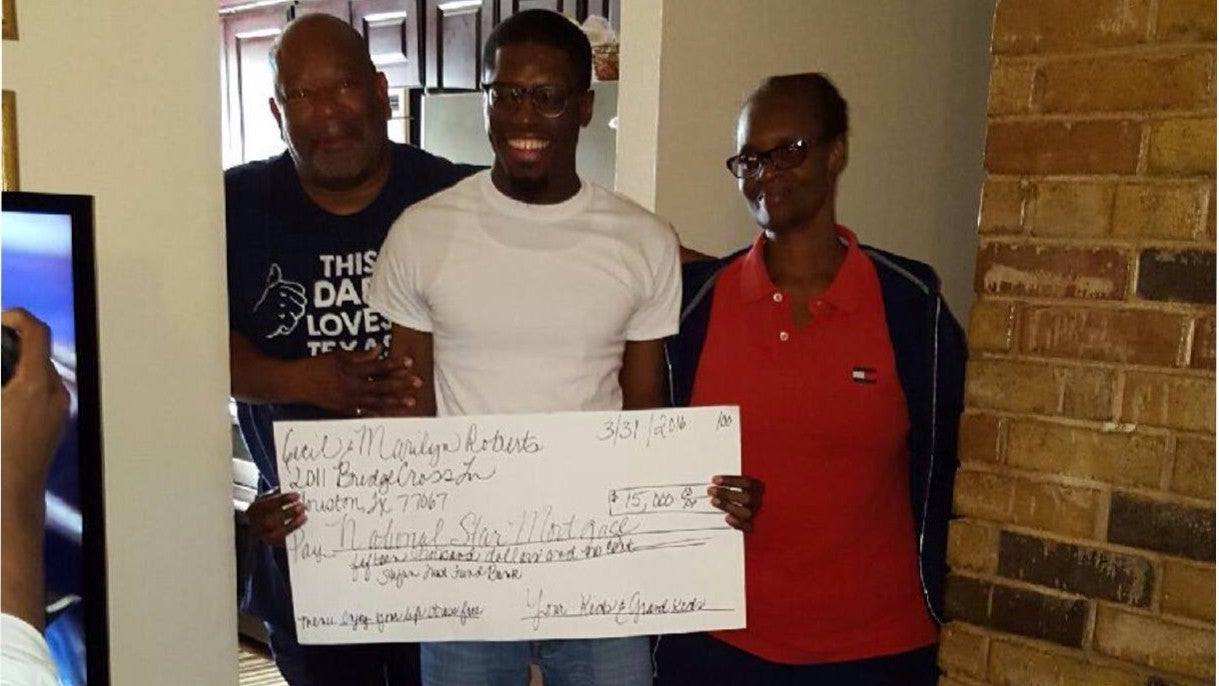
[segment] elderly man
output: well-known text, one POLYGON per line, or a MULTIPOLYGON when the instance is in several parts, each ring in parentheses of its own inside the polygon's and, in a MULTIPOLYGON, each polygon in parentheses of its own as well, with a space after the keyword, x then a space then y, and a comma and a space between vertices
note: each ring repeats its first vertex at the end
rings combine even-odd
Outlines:
POLYGON ((290 22, 271 50, 276 92, 269 105, 289 150, 278 157, 239 166, 226 171, 231 377, 242 433, 260 473, 260 496, 247 512, 256 541, 243 605, 264 619, 278 667, 293 686, 336 684, 416 684, 418 679, 417 648, 398 645, 300 646, 296 640, 283 541, 306 519, 298 494, 279 491, 271 426, 273 420, 389 414, 412 402, 406 394, 415 380, 401 364, 393 365, 380 355, 391 325, 364 305, 366 283, 391 222, 408 206, 451 185, 473 171, 409 146, 391 144, 385 129, 390 110, 386 78, 373 65, 362 37, 344 22, 328 15, 310 14, 290 22))

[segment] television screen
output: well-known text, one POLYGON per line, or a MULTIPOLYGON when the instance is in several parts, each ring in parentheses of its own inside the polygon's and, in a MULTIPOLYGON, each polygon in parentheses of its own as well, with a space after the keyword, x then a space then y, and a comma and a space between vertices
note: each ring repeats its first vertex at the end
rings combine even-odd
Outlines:
POLYGON ((4 308, 23 307, 48 324, 53 340, 52 358, 71 394, 70 412, 63 437, 51 465, 46 491, 45 563, 46 567, 46 638, 63 686, 108 684, 108 675, 99 386, 93 239, 92 198, 87 196, 4 192, 0 232, 0 304, 4 308))

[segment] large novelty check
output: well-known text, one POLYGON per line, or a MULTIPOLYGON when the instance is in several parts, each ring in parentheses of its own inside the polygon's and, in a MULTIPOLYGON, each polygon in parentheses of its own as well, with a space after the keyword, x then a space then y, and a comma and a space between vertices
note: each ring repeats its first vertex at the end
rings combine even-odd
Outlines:
POLYGON ((705 490, 713 475, 740 473, 739 420, 735 406, 667 410, 466 417, 277 422, 274 427, 282 489, 301 492, 309 520, 287 543, 298 635, 302 643, 329 643, 601 637, 738 628, 745 623, 743 539, 710 504, 705 490))

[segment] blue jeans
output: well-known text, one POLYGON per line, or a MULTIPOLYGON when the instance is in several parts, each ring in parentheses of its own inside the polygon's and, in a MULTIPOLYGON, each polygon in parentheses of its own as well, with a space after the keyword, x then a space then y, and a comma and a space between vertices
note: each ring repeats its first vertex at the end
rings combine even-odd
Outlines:
POLYGON ((422 686, 524 686, 528 681, 529 663, 539 664, 545 686, 650 686, 652 682, 652 668, 648 636, 622 638, 495 642, 454 642, 426 643, 421 646, 422 686))

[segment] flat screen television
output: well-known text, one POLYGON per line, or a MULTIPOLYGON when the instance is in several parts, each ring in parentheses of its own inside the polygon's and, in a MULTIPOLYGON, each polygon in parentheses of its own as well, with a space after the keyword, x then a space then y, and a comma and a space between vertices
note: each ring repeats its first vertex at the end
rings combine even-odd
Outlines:
POLYGON ((51 328, 53 360, 71 394, 71 409, 62 440, 52 463, 46 489, 47 518, 45 534, 47 606, 46 638, 63 686, 105 686, 109 683, 101 433, 93 211, 91 196, 16 192, 4 192, 0 229, 0 304, 5 308, 23 306, 51 328))

